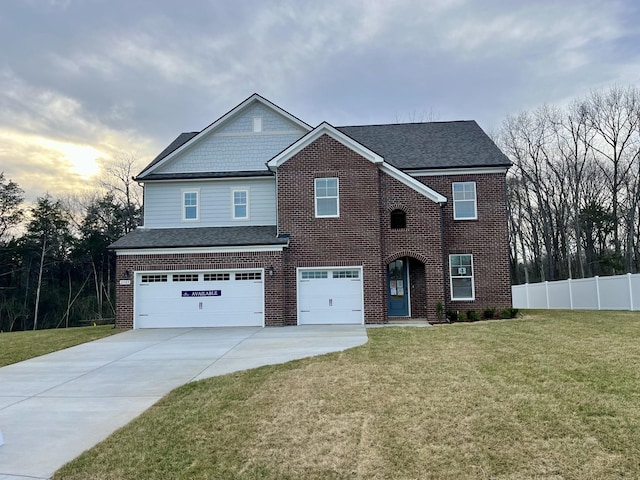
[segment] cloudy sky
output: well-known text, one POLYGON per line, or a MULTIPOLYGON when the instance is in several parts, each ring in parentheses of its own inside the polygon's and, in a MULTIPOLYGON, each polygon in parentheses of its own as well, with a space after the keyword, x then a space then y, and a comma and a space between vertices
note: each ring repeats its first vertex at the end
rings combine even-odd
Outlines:
POLYGON ((640 1, 538 0, 294 0, 290 1, 240 0, 0 0, 0 172, 19 183, 31 200, 41 194, 65 195, 93 184, 103 165, 122 155, 135 154, 144 165, 181 132, 200 130, 256 91, 313 126, 324 120, 339 125, 411 121, 476 119, 487 132, 497 129, 506 116, 547 103, 560 105, 589 91, 614 85, 640 84, 640 1))

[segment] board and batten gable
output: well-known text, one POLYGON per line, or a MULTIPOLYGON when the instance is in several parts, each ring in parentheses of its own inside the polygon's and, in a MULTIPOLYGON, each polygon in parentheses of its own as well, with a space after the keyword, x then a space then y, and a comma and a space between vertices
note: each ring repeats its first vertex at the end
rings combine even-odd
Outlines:
POLYGON ((265 170, 265 163, 305 134, 305 130, 280 114, 260 103, 256 102, 201 139, 195 137, 192 145, 174 159, 157 169, 156 173, 168 174, 174 173, 251 171, 265 170), (254 131, 254 119, 258 119, 257 124, 259 131, 254 131))
POLYGON ((145 185, 144 200, 144 228, 214 227, 233 226, 259 226, 276 225, 276 185, 274 176, 265 178, 225 179, 184 182, 150 182, 145 185), (233 219, 233 190, 248 190, 248 219, 233 219), (198 192, 198 220, 183 220, 183 192, 198 192))

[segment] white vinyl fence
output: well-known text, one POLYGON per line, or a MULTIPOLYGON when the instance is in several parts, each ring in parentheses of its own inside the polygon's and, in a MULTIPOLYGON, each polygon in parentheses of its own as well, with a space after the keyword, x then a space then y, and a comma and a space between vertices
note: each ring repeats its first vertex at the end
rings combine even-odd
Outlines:
POLYGON ((586 278, 512 286, 512 299, 514 308, 527 309, 560 309, 583 310, 640 310, 640 273, 614 276, 586 278))

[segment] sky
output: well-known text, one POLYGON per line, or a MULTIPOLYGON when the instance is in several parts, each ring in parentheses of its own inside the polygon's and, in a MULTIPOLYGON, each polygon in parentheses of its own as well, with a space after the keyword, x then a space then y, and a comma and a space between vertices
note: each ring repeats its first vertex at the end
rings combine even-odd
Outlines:
POLYGON ((615 86, 640 85, 640 3, 636 0, 529 0, 273 0, 0 0, 0 172, 20 185, 30 200, 47 193, 59 197, 94 188, 106 167, 124 156, 134 155, 143 167, 181 132, 199 131, 256 92, 313 126, 326 121, 336 126, 420 121, 475 120, 489 133, 498 129, 506 117, 547 104, 561 106, 594 90, 615 86))

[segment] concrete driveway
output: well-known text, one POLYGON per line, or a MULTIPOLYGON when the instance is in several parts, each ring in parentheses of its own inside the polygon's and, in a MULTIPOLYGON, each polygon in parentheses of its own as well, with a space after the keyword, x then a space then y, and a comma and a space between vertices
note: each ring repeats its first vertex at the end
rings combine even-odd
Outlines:
POLYGON ((133 419, 173 389, 188 382, 232 372, 351 348, 368 342, 365 326, 299 326, 278 328, 234 328, 133 330, 5 367, 0 368, 0 428, 5 444, 0 447, 0 480, 28 478, 47 479, 59 468, 133 419))

